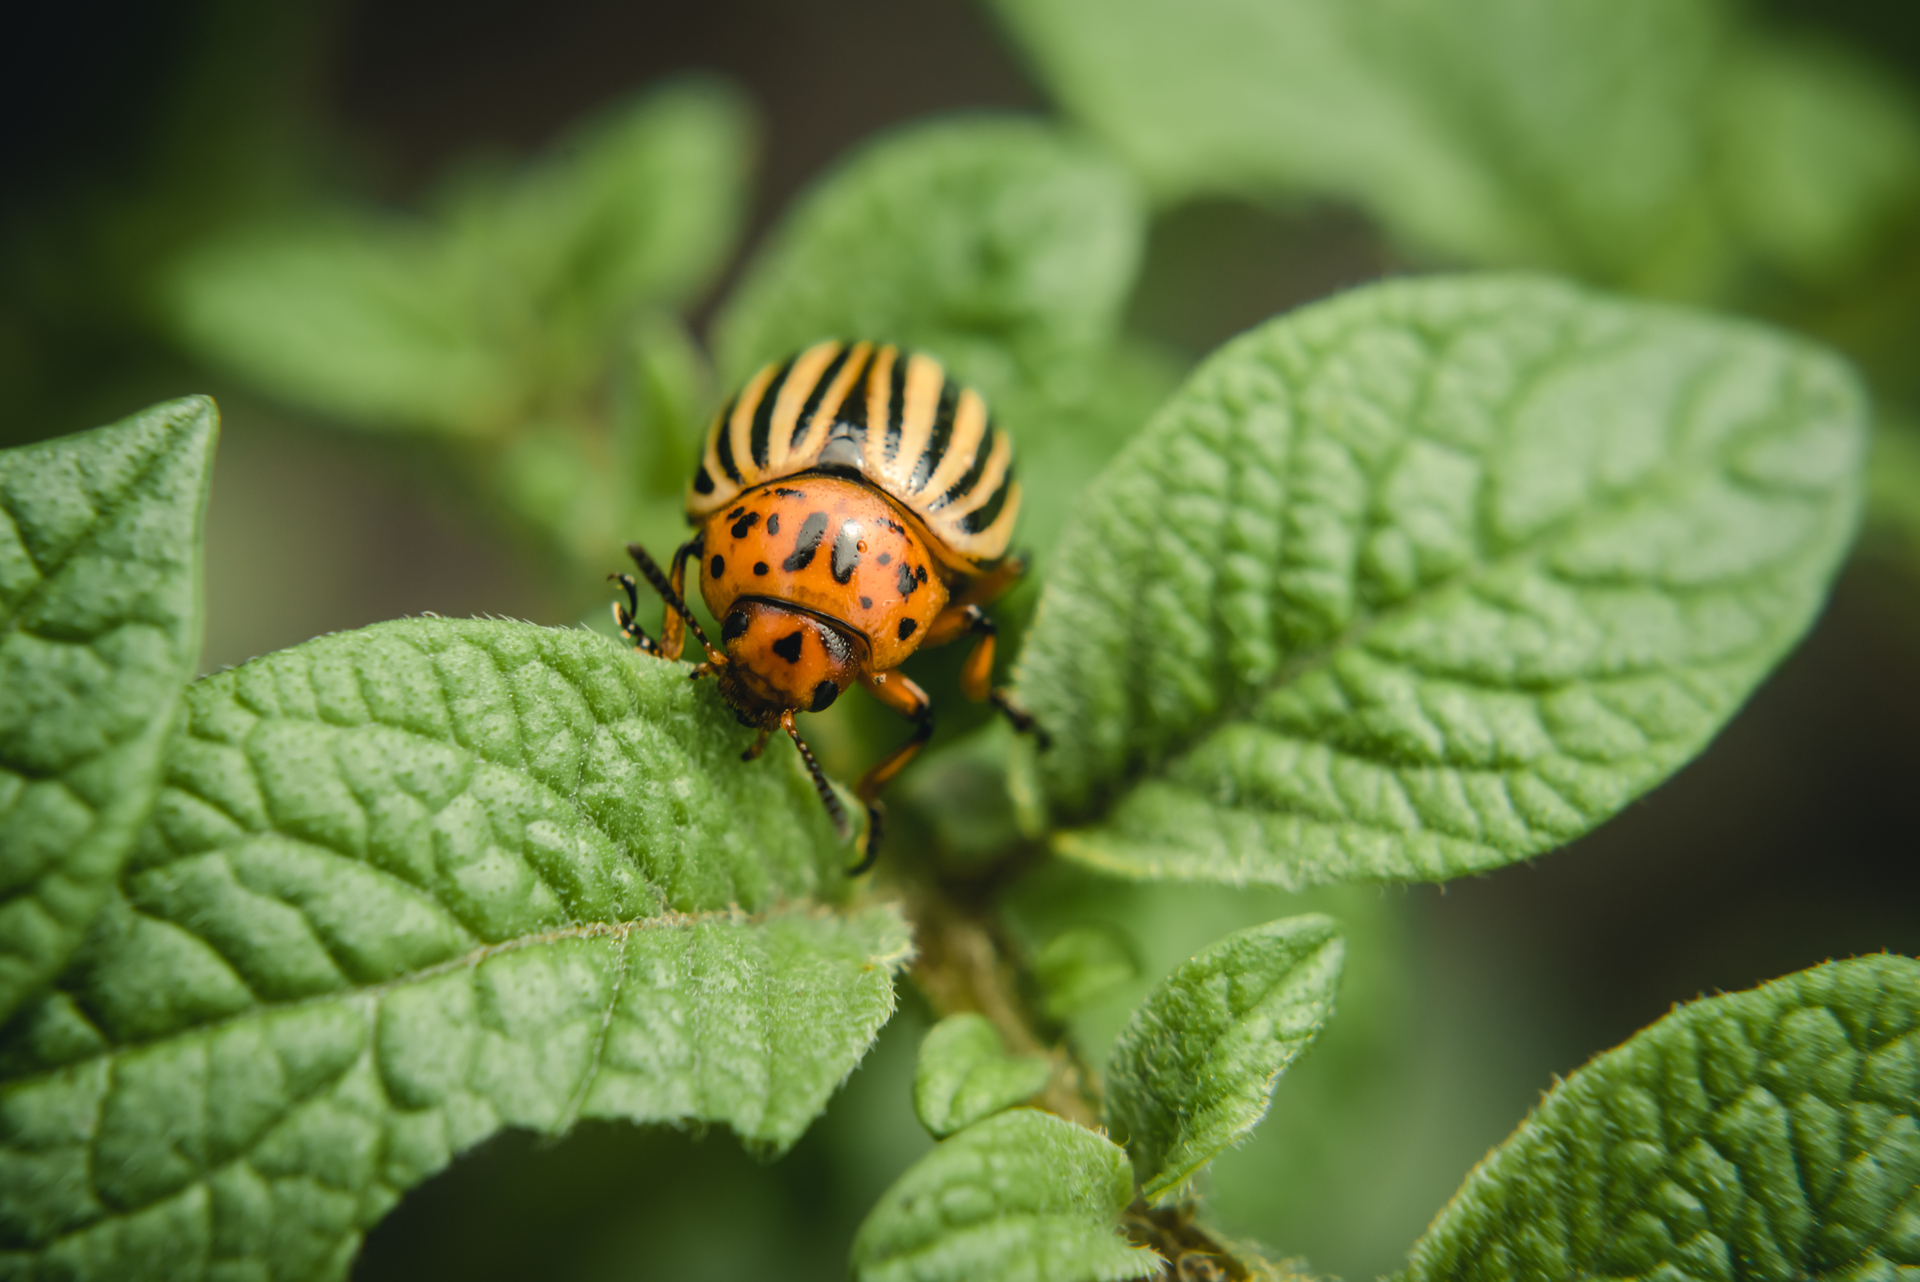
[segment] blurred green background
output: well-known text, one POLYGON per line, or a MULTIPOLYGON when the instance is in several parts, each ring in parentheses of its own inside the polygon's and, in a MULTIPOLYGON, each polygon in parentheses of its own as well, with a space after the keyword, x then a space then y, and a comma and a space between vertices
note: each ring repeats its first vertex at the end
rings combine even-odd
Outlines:
MULTIPOLYGON (((1050 96, 987 9, 956 0, 656 3, 397 0, 381 3, 83 0, 18 19, 0 50, 0 442, 19 443, 104 422, 175 394, 213 392, 226 418, 209 517, 207 670, 332 631, 406 614, 501 615, 560 625, 605 608, 597 586, 492 508, 432 440, 340 430, 196 362, 168 322, 164 283, 172 263, 249 222, 343 199, 399 208, 426 201, 452 167, 479 174, 552 143, 584 116, 665 76, 715 72, 742 91, 758 132, 743 234, 734 255, 682 310, 700 335, 751 250, 810 178, 877 129, 966 108, 1048 111, 1050 96)), ((1227 1229, 1350 1278, 1389 1270, 1470 1167, 1559 1075, 1697 993, 1738 988, 1837 956, 1920 944, 1920 537, 1878 517, 1813 635, 1700 761, 1592 836, 1533 863, 1449 886, 1318 895, 1354 935, 1342 1019, 1286 1082, 1256 1143, 1219 1163, 1216 1207, 1227 1229)), ((730 1138, 590 1125, 555 1145, 503 1137, 417 1191, 370 1236, 355 1277, 580 1278, 840 1277, 853 1228, 877 1194, 929 1143, 913 1119, 907 1084, 927 1013, 908 992, 900 1016, 815 1130, 780 1164, 757 1163, 730 1138)), ((1127 329, 1186 362, 1263 317, 1384 274, 1448 262, 1444 254, 1413 260, 1361 210, 1336 199, 1260 202, 1206 196, 1157 209, 1127 329)), ((1744 280, 1709 299, 1805 328, 1852 351, 1897 419, 1920 385, 1920 219, 1907 192, 1894 220, 1839 244, 1839 283, 1810 289, 1744 280)), ((1279 894, 1105 884, 1046 868, 1019 889, 1015 919, 1032 942, 1092 922, 1119 926, 1138 952, 1139 978, 1073 1019, 1096 1056, 1143 984, 1224 931, 1298 906, 1279 894)), ((1896 0, 1779 0, 1741 15, 1791 48, 1841 51, 1908 97, 1920 96, 1920 15, 1896 0)), ((1920 449, 1896 433, 1883 454, 1883 512, 1920 509, 1920 449)), ((929 780, 965 768, 929 761, 929 780)))

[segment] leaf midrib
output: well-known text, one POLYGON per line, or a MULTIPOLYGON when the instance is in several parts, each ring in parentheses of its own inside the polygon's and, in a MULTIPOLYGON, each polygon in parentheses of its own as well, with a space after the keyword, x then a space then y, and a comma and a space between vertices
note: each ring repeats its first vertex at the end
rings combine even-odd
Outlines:
POLYGON ((370 984, 350 986, 283 1001, 258 1001, 243 1010, 150 1037, 131 1039, 0 1082, 0 1090, 103 1061, 112 1062, 126 1054, 169 1042, 213 1034, 226 1027, 249 1020, 340 1002, 375 1001, 395 990, 462 970, 475 968, 497 956, 576 939, 611 938, 623 944, 632 935, 646 930, 685 928, 717 922, 739 925, 761 925, 779 917, 803 913, 819 917, 835 915, 831 909, 810 901, 791 901, 753 914, 731 907, 688 914, 670 910, 652 917, 578 923, 487 944, 441 961, 370 984))
MULTIPOLYGON (((39 578, 21 597, 18 605, 0 624, 0 631, 11 633, 19 631, 20 621, 43 597, 45 593, 70 563, 95 545, 103 527, 123 510, 153 473, 180 452, 177 433, 155 450, 126 483, 111 504, 98 509, 82 535, 57 559, 43 566, 39 559, 32 560, 39 578)), ((22 528, 21 519, 12 507, 4 509, 16 532, 22 528)), ((26 539, 21 539, 23 550, 27 547, 26 539)))

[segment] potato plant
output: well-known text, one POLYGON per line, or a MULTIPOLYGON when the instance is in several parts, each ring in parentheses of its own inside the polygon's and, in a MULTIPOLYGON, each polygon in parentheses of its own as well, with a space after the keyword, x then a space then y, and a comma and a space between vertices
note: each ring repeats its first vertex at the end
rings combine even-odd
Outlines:
MULTIPOLYGON (((858 1280, 1276 1278, 1312 1268, 1220 1228, 1212 1163, 1255 1133, 1290 1068, 1368 992, 1342 993, 1343 969, 1393 945, 1368 899, 1335 892, 1268 919, 1273 890, 1445 881, 1544 855, 1602 824, 1698 755, 1814 622, 1873 497, 1876 529, 1920 529, 1912 442, 1885 427, 1875 458, 1868 380, 1897 411, 1904 386, 1808 335, 1800 319, 1871 288, 1878 233, 1920 188, 1920 127, 1899 86, 1690 0, 1380 4, 1009 0, 998 12, 1067 114, 945 118, 874 139, 815 182, 750 257, 699 340, 688 316, 728 263, 743 222, 751 111, 724 84, 690 80, 648 89, 517 168, 464 172, 415 214, 344 202, 226 228, 170 261, 159 296, 168 332, 209 374, 346 429, 410 438, 533 546, 591 622, 411 617, 326 636, 200 678, 202 518, 220 416, 198 395, 0 455, 0 1272, 11 1278, 337 1279, 404 1194, 499 1132, 563 1136, 589 1120, 726 1131, 775 1161, 819 1118, 909 993, 930 1013, 910 1092, 932 1144, 874 1203, 846 1249, 858 1280), (705 417, 747 372, 824 336, 883 338, 932 352, 987 396, 1017 444, 1033 573, 998 609, 1007 680, 1049 733, 1045 750, 960 704, 954 655, 915 661, 949 719, 933 754, 902 781, 878 869, 860 879, 789 744, 759 759, 710 683, 619 643, 596 593, 628 538, 671 547, 705 417), (1365 284, 1260 323, 1188 368, 1125 323, 1156 213, 1204 193, 1347 202, 1433 271, 1365 284), (1241 915, 1161 967, 1142 905, 1199 883, 1241 915)), ((1882 953, 1688 1003, 1556 1084, 1409 1247, 1401 1279, 1893 1278, 1920 1267, 1920 960, 1882 953)), ((901 737, 894 719, 853 699, 814 720, 830 768, 854 772, 901 737)))

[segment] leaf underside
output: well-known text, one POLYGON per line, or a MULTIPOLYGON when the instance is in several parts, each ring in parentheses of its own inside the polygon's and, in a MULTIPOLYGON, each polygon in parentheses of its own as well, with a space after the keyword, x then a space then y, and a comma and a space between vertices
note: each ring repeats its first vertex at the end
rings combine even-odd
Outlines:
POLYGON ((1306 1049, 1331 1017, 1344 949, 1331 920, 1313 913, 1237 932, 1180 966, 1150 993, 1118 1038, 1108 1065, 1106 1110, 1110 1123, 1124 1136, 1145 1196, 1152 1202, 1176 1195, 1211 1158, 1249 1134, 1267 1111, 1276 1080, 1306 1049))
POLYGON ((1029 1109, 1013 1109, 973 1125, 935 1147, 886 1192, 857 1233, 852 1252, 853 1275, 861 1282, 968 1282, 986 1277, 1014 1282, 1111 1282, 1159 1275, 1163 1263, 1153 1251, 1128 1245, 1117 1230, 1118 1218, 1132 1195, 1132 1179, 1124 1152, 1101 1136, 1059 1117, 1029 1109))
POLYGON ((162 404, 109 427, 0 453, 0 984, 0 1021, 58 972, 100 906, 158 789, 162 752, 184 688, 200 656, 201 523, 217 428, 217 411, 204 397, 162 404))
POLYGON ((1052 750, 1028 759, 1072 857, 1129 875, 1302 885, 1339 879, 1445 879, 1546 851, 1586 832, 1694 756, 1813 620, 1854 527, 1864 440, 1862 397, 1847 369, 1818 350, 1753 326, 1610 300, 1550 281, 1500 278, 1424 278, 1369 287, 1266 324, 1217 352, 1094 484, 1062 543, 1018 669, 1017 692, 1053 736, 1052 750))
POLYGON ((1519 1130, 1479 1166, 1415 1249, 1401 1282, 1592 1277, 1696 1280, 1896 1278, 1920 1265, 1920 961, 1885 954, 1824 965, 1740 994, 1702 1000, 1678 1010, 1558 1085, 1519 1130))
POLYGON ((844 894, 841 847, 793 753, 737 761, 749 734, 684 666, 631 656, 595 634, 484 621, 412 620, 326 638, 196 683, 167 766, 167 784, 110 904, 55 994, 14 1021, 0 1048, 0 1257, 10 1276, 342 1277, 365 1227, 456 1153, 506 1125, 559 1133, 583 1117, 722 1123, 769 1152, 790 1146, 863 1053, 893 1008, 892 974, 910 954, 904 922, 889 905, 839 912, 808 900, 844 894))

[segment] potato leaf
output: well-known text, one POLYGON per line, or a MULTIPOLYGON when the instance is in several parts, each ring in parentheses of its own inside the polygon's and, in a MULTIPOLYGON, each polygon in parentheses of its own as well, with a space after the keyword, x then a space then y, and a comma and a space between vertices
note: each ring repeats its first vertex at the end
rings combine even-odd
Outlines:
POLYGON ((196 683, 167 763, 167 785, 112 901, 56 993, 15 1020, 0 1047, 0 1266, 19 1276, 336 1278, 344 1275, 362 1233, 408 1189, 502 1126, 561 1132, 583 1117, 726 1124, 753 1146, 776 1153, 794 1142, 893 1011, 892 975, 911 953, 904 922, 890 905, 836 912, 819 901, 844 897, 843 848, 791 750, 740 763, 747 739, 708 683, 690 684, 684 666, 635 657, 592 633, 483 621, 415 620, 321 639, 196 683))
POLYGON ((1054 817, 1079 828, 1056 836, 1063 853, 1126 874, 1299 884, 1348 879, 1444 879, 1550 850, 1593 827, 1694 756, 1811 622, 1854 529, 1865 441, 1863 397, 1847 368, 1820 350, 1761 328, 1662 307, 1626 304, 1545 280, 1429 277, 1367 288, 1265 324, 1217 352, 1092 485, 1062 542, 1018 668, 1017 692, 1052 736, 1052 750, 1024 758, 1054 817))
POLYGON ((1277 1078, 1306 1050, 1331 1016, 1344 950, 1330 918, 1311 913, 1232 934, 1179 967, 1151 992, 1120 1035, 1108 1065, 1107 1117, 1126 1142, 1146 1198, 1157 1202, 1176 1194, 1218 1153, 1247 1136, 1266 1113, 1277 1078))
POLYGON ((734 385, 758 366, 824 337, 876 337, 928 350, 993 397, 1024 378, 1040 377, 1063 354, 1095 352, 1113 339, 1143 250, 1146 211, 1127 171, 1087 142, 1036 121, 989 118, 946 122, 906 129, 861 150, 804 196, 754 261, 715 324, 724 381, 734 385))
POLYGON ((202 520, 217 428, 217 412, 205 397, 165 403, 111 426, 0 453, 0 721, 0 1021, 62 966, 103 902, 160 785, 161 755, 185 686, 200 659, 202 520))
POLYGON ((1746 992, 1702 1000, 1679 1009, 1558 1084, 1517 1132, 1480 1164, 1414 1250, 1401 1282, 1590 1277, 1679 1279, 1893 1277, 1920 1264, 1920 961, 1885 954, 1823 965, 1746 992))
POLYGON ((853 1276, 860 1282, 967 1282, 987 1278, 1045 1282, 1110 1282, 1160 1276, 1163 1261, 1152 1250, 1129 1246, 1117 1230, 1120 1215, 1132 1196, 1132 1178, 1124 1152, 1104 1138, 1074 1123, 1031 1109, 1013 1109, 979 1122, 935 1147, 889 1188, 857 1233, 852 1250, 853 1276))
POLYGON ((747 124, 743 104, 719 86, 694 82, 662 90, 612 112, 521 173, 474 173, 450 189, 436 215, 422 218, 348 207, 328 217, 247 227, 200 246, 174 266, 168 296, 171 324, 199 356, 286 401, 365 426, 468 435, 500 433, 586 394, 610 361, 619 329, 644 309, 680 305, 709 280, 731 246, 743 209, 747 124))
POLYGON ((1038 1056, 1011 1057, 991 1022, 982 1014, 964 1013, 948 1017, 931 1029, 921 1044, 914 1085, 914 1107, 924 1127, 941 1138, 1035 1095, 1046 1086, 1050 1073, 1045 1059, 1038 1056))

